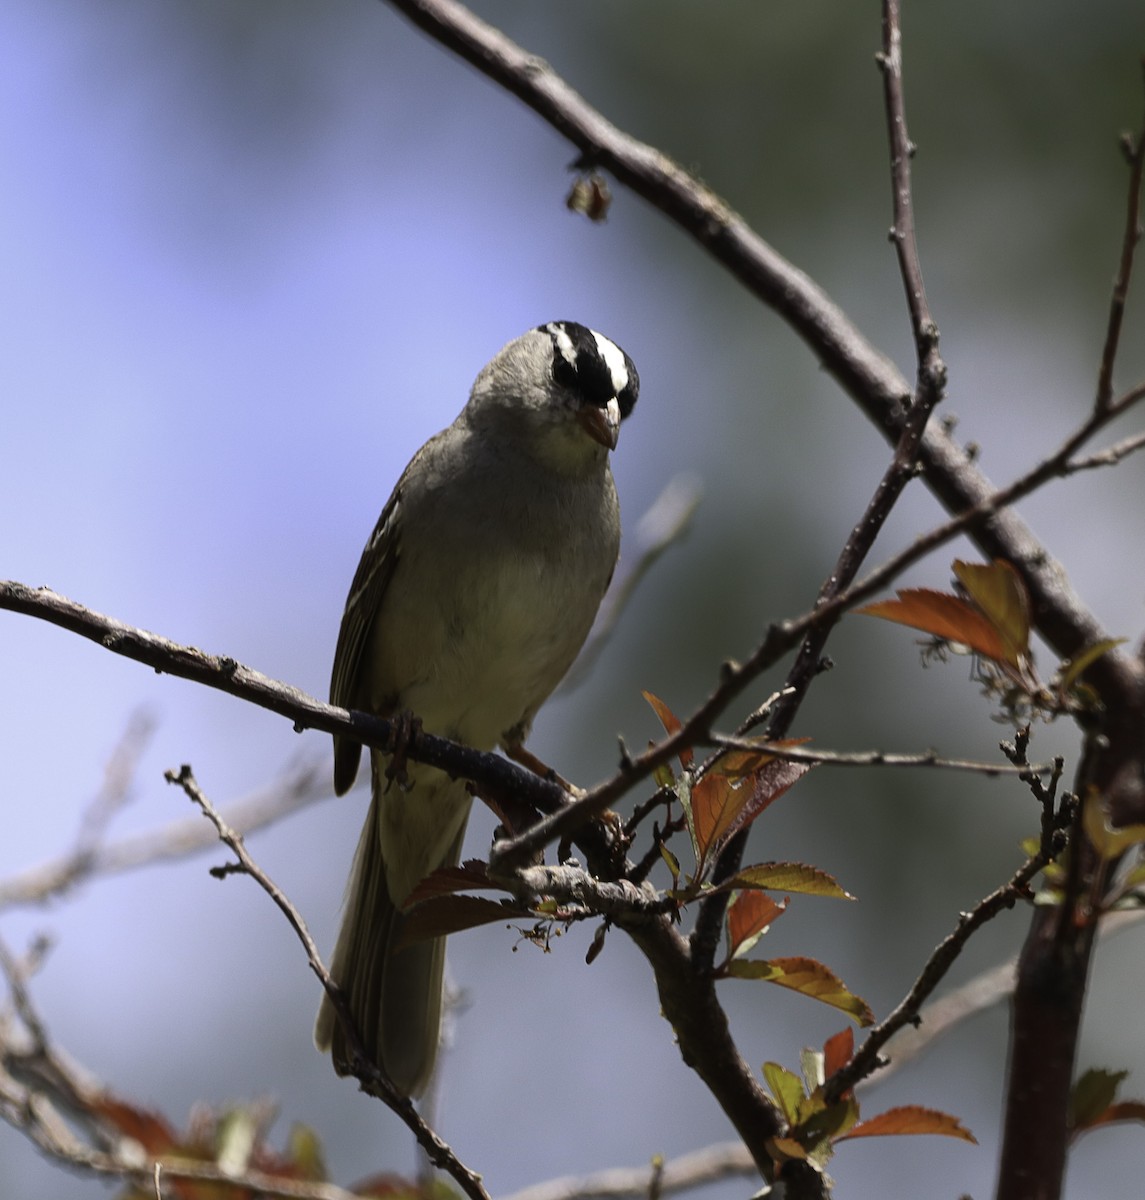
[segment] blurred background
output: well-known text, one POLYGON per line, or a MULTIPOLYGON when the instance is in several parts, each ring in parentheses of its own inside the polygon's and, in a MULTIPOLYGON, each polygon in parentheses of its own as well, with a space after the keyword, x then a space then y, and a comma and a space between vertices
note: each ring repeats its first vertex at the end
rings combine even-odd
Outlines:
MULTIPOLYGON (((573 317, 613 336, 638 363, 643 393, 614 460, 628 529, 679 472, 699 478, 705 499, 689 536, 654 568, 589 680, 543 710, 530 747, 583 785, 614 769, 618 733, 636 748, 658 732, 642 688, 684 713, 710 690, 723 657, 747 655, 770 621, 806 609, 883 469, 888 451, 792 334, 655 212, 618 188, 607 224, 593 225, 564 208, 574 151, 529 112, 372 0, 7 0, 0 8, 0 323, 0 573, 241 662, 323 697, 347 586, 376 515, 412 451, 457 414, 477 371, 506 340, 547 319, 573 317)), ((905 67, 922 260, 950 374, 949 409, 993 480, 1004 483, 1056 446, 1090 405, 1124 218, 1127 175, 1116 136, 1140 125, 1145 15, 1138 0, 1103 0, 1082 10, 1062 0, 907 5, 905 67)), ((892 251, 876 6, 820 1, 542 5, 490 0, 477 11, 548 61, 613 121, 698 172, 784 254, 819 281, 910 377, 913 351, 892 251)), ((279 1141, 294 1120, 318 1129, 336 1182, 414 1166, 412 1142, 396 1119, 335 1076, 309 1040, 318 989, 282 917, 250 881, 210 879, 218 851, 92 884, 48 908, 0 913, 0 935, 19 951, 40 931, 55 941, 33 993, 58 1044, 118 1092, 184 1123, 191 1106, 270 1096, 280 1105, 279 1141)), ((559 1174, 648 1162, 731 1136, 730 1126, 676 1051, 643 959, 615 932, 591 969, 583 961, 591 930, 574 930, 543 955, 497 926, 452 939, 449 969, 468 1000, 441 1077, 440 1131, 496 1196, 559 1174)), ((160 722, 114 835, 157 829, 190 813, 161 773, 186 761, 220 806, 265 785, 302 757, 328 757, 328 740, 231 699, 154 673, 34 620, 0 613, 1 880, 69 849, 114 746, 141 705, 160 722)), ((836 874, 859 904, 798 898, 760 950, 820 957, 884 1015, 962 911, 1011 874, 1038 814, 1019 784, 934 773, 818 770, 754 828, 751 858, 808 860, 836 874)), ((995 759, 1001 735, 963 660, 923 671, 909 632, 856 616, 831 640, 836 669, 819 681, 793 732, 840 749, 924 750, 995 759)), ((987 1195, 993 1184, 1006 1047, 1005 1011, 980 1016, 866 1099, 867 1113, 911 1102, 957 1113, 982 1145, 919 1137, 843 1146, 831 1169, 846 1197, 987 1195)), ((1142 457, 1048 489, 1021 509, 1112 634, 1137 637, 1143 620, 1142 457)), ((366 797, 322 801, 248 842, 329 951, 366 797)), ((1133 1069, 1126 1093, 1145 1095, 1141 935, 1119 938, 1098 953, 1080 1064, 1133 1069)), ((787 1064, 846 1023, 836 1011, 762 985, 728 983, 724 997, 747 1061, 787 1064)), ((1140 1139, 1116 1128, 1084 1139, 1072 1158, 1069 1195, 1113 1198, 1140 1194, 1140 1139)), ((3 1196, 90 1200, 109 1186, 47 1165, 20 1136, 0 1126, 3 1196)), ((1017 949, 1028 917, 1019 911, 996 921, 956 966, 956 983, 1017 949)), ((921 484, 912 487, 876 550, 880 560, 940 516, 921 484)), ((1124 389, 1145 375, 1140 296, 1130 307, 1117 383, 1124 389)), ((1076 758, 1076 736, 1067 726, 1037 729, 1032 753, 1076 758)), ((960 545, 914 571, 904 583, 944 586, 960 545)), ((477 813, 467 850, 484 855, 493 822, 477 813)), ((779 685, 779 673, 760 681, 741 713, 779 685)))

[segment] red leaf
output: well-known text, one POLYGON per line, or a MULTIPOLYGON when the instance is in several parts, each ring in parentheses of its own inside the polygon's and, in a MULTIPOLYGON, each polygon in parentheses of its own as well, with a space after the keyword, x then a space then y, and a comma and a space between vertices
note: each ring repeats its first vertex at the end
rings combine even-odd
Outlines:
POLYGON ((519 906, 470 895, 445 895, 427 899, 408 912, 399 947, 418 941, 443 936, 497 921, 531 917, 531 912, 519 906))
POLYGON ((430 898, 475 889, 497 889, 499 885, 492 883, 487 876, 487 865, 483 860, 471 859, 459 866, 437 869, 416 885, 412 892, 407 896, 402 906, 405 911, 430 898))
POLYGON ((178 1136, 162 1116, 142 1109, 105 1093, 94 1100, 91 1106, 93 1110, 111 1124, 117 1131, 139 1143, 149 1155, 156 1157, 166 1154, 178 1146, 178 1136))
POLYGON ((843 1030, 829 1038, 824 1044, 824 1075, 829 1078, 849 1063, 853 1055, 854 1036, 851 1027, 845 1027, 843 1030))

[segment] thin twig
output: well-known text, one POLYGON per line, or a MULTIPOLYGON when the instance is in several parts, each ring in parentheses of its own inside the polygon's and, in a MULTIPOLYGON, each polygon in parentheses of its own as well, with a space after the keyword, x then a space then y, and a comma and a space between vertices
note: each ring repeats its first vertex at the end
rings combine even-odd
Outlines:
POLYGON ((889 753, 877 750, 849 752, 814 749, 807 746, 783 745, 768 741, 746 739, 723 735, 714 732, 709 739, 712 744, 728 749, 756 752, 787 761, 819 765, 853 767, 932 768, 976 773, 989 777, 1016 775, 1024 780, 1028 774, 1052 775, 1056 764, 1007 764, 969 760, 945 758, 932 751, 916 754, 889 753))
POLYGON ((434 1164, 447 1173, 472 1200, 489 1200, 479 1175, 464 1165, 445 1142, 422 1120, 410 1100, 396 1091, 386 1076, 368 1061, 359 1036, 341 993, 324 964, 300 913, 286 895, 258 865, 246 849, 241 836, 227 825, 197 783, 189 766, 185 765, 178 771, 167 771, 166 777, 170 783, 179 786, 202 811, 217 831, 219 838, 235 854, 242 872, 248 874, 271 898, 294 930, 305 951, 310 966, 321 982, 340 1018, 345 1023, 356 1061, 349 1065, 364 1089, 387 1105, 413 1132, 419 1145, 434 1164))
MULTIPOLYGON (((659 1195, 668 1195, 705 1186, 728 1179, 747 1179, 758 1175, 754 1162, 742 1142, 728 1142, 714 1145, 664 1161, 659 1170, 659 1195)), ((612 1168, 589 1175, 561 1177, 531 1186, 506 1196, 501 1200, 644 1200, 649 1194, 650 1169, 648 1164, 632 1168, 612 1168)))
POLYGON ((1145 121, 1135 143, 1131 134, 1125 134, 1122 140, 1122 147, 1130 166, 1130 177, 1126 207, 1126 218, 1119 265, 1112 291, 1106 334, 1100 363, 1094 410, 1097 414, 1103 412, 1111 405, 1113 390, 1113 375, 1133 266, 1135 250, 1142 234, 1140 213, 1141 209, 1142 175, 1145 168, 1145 121))
POLYGON ((1050 860, 1050 855, 1039 850, 1018 869, 1009 881, 979 901, 972 911, 961 914, 956 929, 936 947, 906 996, 884 1020, 870 1030, 863 1044, 848 1064, 835 1073, 825 1084, 825 1095, 833 1101, 881 1066, 880 1051, 896 1032, 906 1026, 919 1024, 922 1004, 933 992, 975 932, 995 916, 1028 897, 1028 884, 1050 860))
POLYGON ((899 0, 884 0, 882 17, 883 45, 877 59, 884 79, 884 101, 890 150, 893 220, 890 236, 895 248, 904 287, 920 372, 925 364, 930 371, 937 369, 930 359, 936 348, 938 332, 928 306, 915 233, 911 164, 916 148, 909 136, 906 120, 902 70, 902 44, 899 0))

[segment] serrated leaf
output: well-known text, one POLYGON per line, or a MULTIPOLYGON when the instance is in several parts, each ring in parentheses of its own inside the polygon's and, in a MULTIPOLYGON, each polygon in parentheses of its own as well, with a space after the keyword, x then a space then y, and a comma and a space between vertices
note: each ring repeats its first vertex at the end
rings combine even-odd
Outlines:
POLYGON ((777 903, 760 891, 746 891, 740 893, 728 907, 727 914, 728 954, 729 960, 741 957, 750 951, 773 922, 786 910, 787 902, 777 903))
POLYGON ((873 1013, 862 998, 851 992, 831 970, 816 960, 804 957, 763 960, 732 959, 725 967, 728 976, 769 982, 795 991, 836 1008, 850 1016, 862 1027, 875 1023, 873 1013))
POLYGON ((1063 692, 1071 691, 1082 673, 1091 665, 1110 650, 1126 642, 1127 638, 1112 638, 1101 640, 1086 648, 1071 659, 1063 661, 1059 669, 1060 679, 1059 686, 1063 692))
POLYGON ((855 610, 859 614, 873 616, 920 630, 945 641, 966 645, 976 653, 996 661, 1008 661, 1006 648, 1000 635, 987 618, 968 602, 950 594, 928 589, 902 589, 897 592, 897 598, 874 603, 855 610))
POLYGON ((1071 1091, 1069 1106, 1069 1122, 1071 1129, 1080 1130, 1092 1125, 1096 1120, 1114 1101, 1121 1084, 1129 1074, 1128 1070, 1114 1071, 1102 1068, 1091 1068, 1083 1073, 1075 1083, 1071 1091))
POLYGON ((1011 563, 996 558, 991 564, 970 563, 958 560, 953 563, 953 573, 977 606, 998 632, 1006 648, 1005 661, 1017 668, 1029 657, 1030 603, 1025 584, 1011 563))
POLYGON ((848 1131, 836 1138, 837 1142, 863 1137, 929 1134, 954 1137, 977 1145, 977 1139, 955 1117, 937 1110, 916 1106, 904 1106, 891 1109, 868 1120, 859 1122, 848 1131))
MULTIPOLYGON (((653 709, 668 735, 673 737, 682 728, 682 724, 667 705, 650 691, 643 691, 642 695, 653 709)), ((693 750, 689 747, 685 747, 679 752, 678 756, 681 766, 686 770, 692 762, 694 757, 693 750)))
POLYGON ((795 1125, 798 1119, 799 1109, 805 1095, 803 1084, 799 1077, 779 1063, 767 1062, 763 1066, 763 1076, 772 1095, 789 1125, 795 1125))
POLYGON ((408 912, 398 945, 400 948, 418 941, 439 937, 503 920, 531 917, 530 911, 518 905, 469 895, 447 895, 427 899, 408 912))
POLYGON ((856 899, 840 887, 834 877, 818 868, 806 864, 794 862, 768 862, 743 868, 733 876, 720 885, 720 890, 731 889, 760 889, 807 894, 850 900, 856 899))

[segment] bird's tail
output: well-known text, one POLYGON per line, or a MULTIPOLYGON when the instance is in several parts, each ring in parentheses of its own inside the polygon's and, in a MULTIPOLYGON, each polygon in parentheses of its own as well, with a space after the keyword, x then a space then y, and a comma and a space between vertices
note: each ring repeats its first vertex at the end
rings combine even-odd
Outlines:
MULTIPOLYGON (((403 1094, 415 1096, 425 1090, 434 1067, 440 1037, 445 937, 401 944, 408 918, 391 894, 379 834, 379 806, 391 798, 380 794, 376 774, 372 801, 355 856, 343 920, 331 964, 331 974, 345 994, 366 1051, 403 1094)), ((320 1050, 329 1051, 339 1075, 349 1070, 351 1054, 345 1031, 328 997, 323 996, 315 1028, 315 1042, 320 1050)), ((464 811, 460 826, 441 860, 424 872, 458 863, 465 828, 464 811)), ((468 810, 468 797, 463 789, 464 809, 468 810)))

